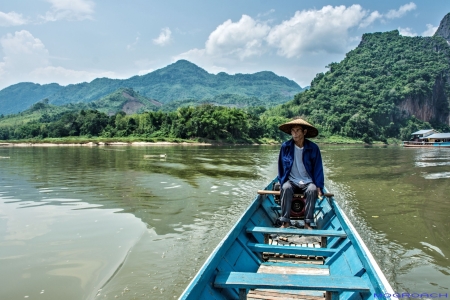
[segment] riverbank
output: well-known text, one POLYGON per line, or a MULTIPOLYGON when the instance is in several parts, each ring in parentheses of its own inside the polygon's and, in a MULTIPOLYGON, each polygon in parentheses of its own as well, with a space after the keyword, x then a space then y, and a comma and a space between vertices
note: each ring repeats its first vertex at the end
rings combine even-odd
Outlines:
POLYGON ((207 141, 187 140, 172 138, 151 138, 149 139, 132 137, 114 138, 88 137, 68 137, 66 138, 55 138, 35 139, 13 140, 0 140, 0 147, 47 147, 68 146, 72 146, 76 147, 81 146, 91 147, 102 146, 155 146, 176 145, 197 146, 201 145, 208 146, 214 144, 207 141))
POLYGON ((15 142, 13 143, 0 143, 0 147, 51 147, 66 146, 64 147, 72 146, 76 147, 81 146, 91 147, 102 146, 162 146, 173 145, 194 146, 210 146, 213 144, 207 143, 198 143, 176 142, 129 142, 131 143, 125 142, 98 142, 76 143, 27 143, 15 142))
MULTIPOLYGON (((0 140, 0 147, 45 147, 68 146, 85 146, 89 147, 102 146, 160 146, 171 145, 194 146, 210 146, 233 145, 276 145, 281 143, 275 140, 266 138, 251 140, 229 141, 217 140, 195 139, 191 140, 175 138, 165 138, 161 137, 155 138, 124 137, 120 138, 83 137, 69 137, 67 138, 54 138, 36 139, 14 140, 0 140)), ((369 145, 360 140, 337 136, 319 137, 311 140, 320 145, 332 144, 333 145, 369 145)), ((388 145, 400 145, 401 142, 394 140, 388 140, 388 145)), ((386 146, 381 142, 373 142, 372 146, 386 146)))

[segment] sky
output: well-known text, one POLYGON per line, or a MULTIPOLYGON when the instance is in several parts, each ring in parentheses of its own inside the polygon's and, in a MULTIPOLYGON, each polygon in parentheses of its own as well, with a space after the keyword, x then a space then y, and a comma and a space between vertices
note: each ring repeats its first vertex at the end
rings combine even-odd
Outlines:
POLYGON ((231 74, 270 71, 295 81, 302 87, 308 86, 317 73, 328 71, 326 65, 343 60, 347 52, 357 47, 364 33, 381 32, 397 30, 404 36, 432 36, 445 15, 450 12, 450 0, 372 1, 270 0, 231 0, 223 1, 201 0, 178 1, 172 0, 133 0, 129 1, 109 0, 0 0, 0 90, 11 85, 21 82, 72 84, 91 81, 96 78, 103 77, 124 79, 137 75, 143 75, 171 64, 180 59, 186 59, 211 73, 225 72, 231 74))

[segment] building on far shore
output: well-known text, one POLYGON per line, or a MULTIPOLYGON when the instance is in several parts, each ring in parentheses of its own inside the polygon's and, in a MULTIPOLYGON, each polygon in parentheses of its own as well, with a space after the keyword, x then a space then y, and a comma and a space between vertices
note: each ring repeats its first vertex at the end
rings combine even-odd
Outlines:
POLYGON ((428 142, 438 143, 441 142, 450 142, 450 133, 437 133, 430 135, 425 138, 429 141, 428 142))
POLYGON ((426 129, 424 130, 420 130, 411 134, 412 137, 410 141, 414 141, 419 142, 419 141, 421 142, 423 138, 424 138, 433 134, 437 133, 438 132, 433 129, 426 129))
POLYGON ((403 144, 404 147, 450 147, 450 133, 439 133, 433 129, 428 129, 424 130, 420 130, 411 134, 411 141, 404 141, 403 144))

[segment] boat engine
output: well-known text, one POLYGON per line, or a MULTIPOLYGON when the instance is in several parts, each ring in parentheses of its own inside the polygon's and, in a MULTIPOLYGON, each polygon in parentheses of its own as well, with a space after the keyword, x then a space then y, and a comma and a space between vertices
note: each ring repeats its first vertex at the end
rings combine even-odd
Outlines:
MULTIPOLYGON (((292 200, 291 207, 290 218, 293 219, 303 219, 305 215, 306 199, 306 197, 302 194, 294 194, 294 196, 292 200)), ((274 183, 273 188, 274 191, 280 191, 280 185, 277 181, 277 183, 274 183)), ((275 203, 279 205, 281 205, 281 200, 279 195, 275 195, 275 203)))

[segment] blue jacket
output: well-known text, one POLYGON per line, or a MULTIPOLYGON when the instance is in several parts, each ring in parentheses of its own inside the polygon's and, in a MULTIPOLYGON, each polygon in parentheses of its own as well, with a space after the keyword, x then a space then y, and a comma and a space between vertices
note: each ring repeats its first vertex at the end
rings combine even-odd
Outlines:
MULTIPOLYGON (((304 142, 304 146, 302 154, 302 160, 306 170, 312 179, 314 184, 323 191, 324 183, 324 177, 322 161, 321 154, 319 148, 316 144, 312 142, 305 138, 304 142)), ((293 165, 294 159, 295 143, 292 139, 283 143, 280 150, 278 164, 278 180, 282 186, 289 179, 289 175, 291 171, 293 165)))

